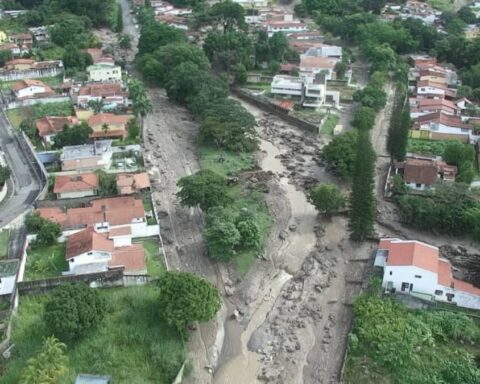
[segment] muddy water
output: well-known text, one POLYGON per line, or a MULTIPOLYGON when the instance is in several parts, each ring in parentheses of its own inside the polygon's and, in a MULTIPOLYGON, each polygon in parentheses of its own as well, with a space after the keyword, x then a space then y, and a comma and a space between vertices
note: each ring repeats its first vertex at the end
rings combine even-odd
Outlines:
MULTIPOLYGON (((286 272, 280 269, 276 274, 267 281, 263 290, 259 293, 258 298, 251 306, 251 318, 245 330, 237 321, 227 321, 225 325, 225 341, 222 362, 213 380, 213 384, 250 384, 259 383, 257 377, 261 369, 260 355, 247 349, 247 344, 252 334, 264 322, 283 286, 292 276, 286 272)), ((313 229, 316 218, 316 212, 314 208, 307 200, 305 194, 301 191, 297 191, 293 185, 288 183, 288 178, 281 178, 279 182, 285 192, 286 204, 290 204, 291 214, 290 224, 297 224, 297 231, 289 233, 280 250, 276 249, 270 254, 267 248, 267 257, 275 261, 275 265, 284 264, 286 270, 294 272, 299 268, 303 260, 315 246, 316 238, 313 229)), ((261 140, 260 148, 265 155, 260 164, 263 170, 273 172, 277 174, 287 170, 276 156, 280 154, 280 150, 268 141, 261 140)), ((229 312, 232 312, 233 308, 229 308, 229 312)))

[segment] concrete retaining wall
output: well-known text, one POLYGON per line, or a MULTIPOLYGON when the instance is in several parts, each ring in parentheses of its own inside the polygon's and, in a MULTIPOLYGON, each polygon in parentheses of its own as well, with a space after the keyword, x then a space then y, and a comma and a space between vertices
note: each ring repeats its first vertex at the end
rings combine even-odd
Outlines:
POLYGON ((301 129, 315 134, 319 134, 320 125, 313 124, 293 116, 289 115, 287 111, 272 103, 267 100, 267 99, 255 96, 248 92, 238 88, 232 88, 231 91, 234 95, 243 100, 248 102, 265 111, 274 114, 285 121, 301 129))
POLYGON ((63 102, 70 101, 70 97, 66 96, 62 96, 57 96, 41 98, 29 99, 13 101, 7 103, 6 105, 6 109, 13 109, 21 107, 29 106, 37 104, 42 104, 58 102, 63 102))
POLYGON ((42 69, 38 70, 18 71, 11 71, 0 73, 0 81, 10 81, 26 79, 31 79, 49 77, 54 77, 58 75, 63 74, 63 68, 57 67, 56 68, 42 69))

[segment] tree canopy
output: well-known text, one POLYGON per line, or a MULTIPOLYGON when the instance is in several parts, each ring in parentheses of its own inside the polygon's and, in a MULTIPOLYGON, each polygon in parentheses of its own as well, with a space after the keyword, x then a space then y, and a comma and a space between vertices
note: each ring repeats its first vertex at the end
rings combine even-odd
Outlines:
POLYGON ((351 179, 354 173, 356 154, 356 146, 358 133, 355 129, 334 137, 324 148, 321 154, 321 158, 326 164, 327 168, 335 174, 344 179, 351 179))
POLYGON ((45 305, 44 319, 50 331, 57 337, 65 341, 74 341, 81 338, 94 329, 103 320, 106 309, 106 304, 105 300, 98 290, 89 287, 83 284, 72 284, 62 285, 53 292, 45 305))
POLYGON ((192 274, 185 272, 167 272, 157 281, 157 286, 159 290, 158 303, 160 316, 169 324, 177 328, 180 332, 184 332, 187 325, 195 321, 208 321, 212 319, 220 308, 221 303, 218 291, 211 283, 192 274))
POLYGON ((337 213, 340 209, 344 207, 346 201, 345 197, 337 186, 333 184, 325 183, 323 184, 319 184, 310 190, 308 196, 309 201, 312 203, 319 212, 328 216, 337 213))

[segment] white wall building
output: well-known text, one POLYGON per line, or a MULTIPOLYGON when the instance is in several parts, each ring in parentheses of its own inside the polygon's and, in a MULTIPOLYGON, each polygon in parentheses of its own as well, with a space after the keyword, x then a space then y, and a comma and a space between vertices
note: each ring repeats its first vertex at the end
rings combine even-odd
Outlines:
POLYGON ((414 295, 432 301, 445 301, 463 307, 475 309, 480 309, 480 289, 466 282, 454 278, 452 274, 452 267, 449 261, 440 257, 438 248, 418 241, 408 240, 401 240, 394 238, 387 238, 380 241, 375 260, 375 266, 382 267, 384 271, 382 285, 387 291, 414 295))
POLYGON ((101 63, 103 64, 94 64, 87 67, 88 79, 89 81, 98 82, 117 81, 121 81, 122 75, 121 67, 111 64, 101 63))
POLYGON ((325 87, 325 82, 316 81, 314 77, 309 76, 305 77, 298 77, 283 75, 275 75, 271 84, 271 93, 276 96, 280 96, 298 99, 303 106, 315 108, 320 107, 325 101, 326 88, 325 87))

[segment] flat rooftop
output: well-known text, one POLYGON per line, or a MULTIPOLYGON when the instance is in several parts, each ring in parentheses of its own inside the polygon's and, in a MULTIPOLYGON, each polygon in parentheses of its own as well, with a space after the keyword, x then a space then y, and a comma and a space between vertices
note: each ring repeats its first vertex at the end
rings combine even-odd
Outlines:
POLYGON ((101 156, 105 153, 111 150, 112 140, 101 140, 93 142, 95 144, 89 144, 74 146, 67 146, 63 148, 61 159, 66 160, 86 158, 98 156, 101 156))

